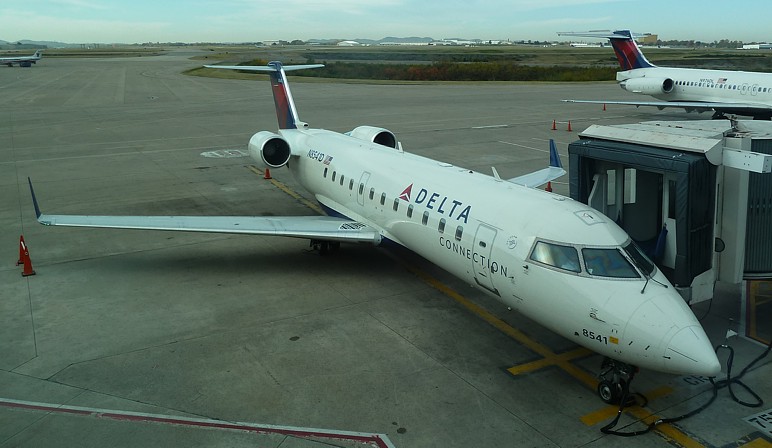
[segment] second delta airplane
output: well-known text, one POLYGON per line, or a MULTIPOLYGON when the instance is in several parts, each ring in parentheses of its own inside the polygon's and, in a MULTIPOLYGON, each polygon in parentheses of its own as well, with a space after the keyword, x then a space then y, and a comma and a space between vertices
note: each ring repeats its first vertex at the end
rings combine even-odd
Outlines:
POLYGON ((714 111, 714 118, 723 118, 724 114, 732 114, 768 120, 772 117, 772 73, 663 67, 656 66, 647 60, 638 46, 629 30, 614 31, 564 32, 557 34, 564 36, 599 38, 609 39, 622 70, 615 75, 621 88, 630 92, 652 96, 661 101, 615 101, 593 100, 563 100, 569 102, 602 104, 615 104, 656 107, 660 109, 669 108, 682 108, 688 111, 714 111))
POLYGON ((273 61, 267 66, 214 66, 220 68, 266 72, 270 75, 279 127, 278 132, 261 131, 253 135, 248 144, 249 155, 263 168, 275 169, 285 166, 327 211, 328 216, 257 217, 253 216, 99 216, 42 214, 30 184, 38 221, 45 225, 270 235, 310 239, 318 248, 328 249, 346 241, 377 245, 388 241, 404 246, 558 334, 606 357, 598 391, 606 402, 618 401, 637 367, 676 374, 717 375, 721 367, 709 339, 690 308, 662 274, 616 223, 587 205, 535 188, 564 174, 555 147, 551 147, 550 167, 512 179, 501 179, 494 169, 492 176, 405 152, 391 131, 361 125, 346 134, 311 128, 299 119, 284 71, 317 67, 321 65, 285 66, 273 61))

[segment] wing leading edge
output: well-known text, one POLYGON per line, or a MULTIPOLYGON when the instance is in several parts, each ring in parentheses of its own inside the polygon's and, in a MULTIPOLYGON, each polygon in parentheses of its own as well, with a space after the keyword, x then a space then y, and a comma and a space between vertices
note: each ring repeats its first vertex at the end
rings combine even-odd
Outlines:
POLYGON ((280 236, 330 241, 349 242, 363 242, 378 245, 381 241, 381 236, 378 230, 362 223, 342 218, 327 216, 256 217, 252 216, 118 216, 62 215, 42 214, 30 178, 29 184, 38 222, 44 225, 59 226, 130 229, 242 234, 280 236))

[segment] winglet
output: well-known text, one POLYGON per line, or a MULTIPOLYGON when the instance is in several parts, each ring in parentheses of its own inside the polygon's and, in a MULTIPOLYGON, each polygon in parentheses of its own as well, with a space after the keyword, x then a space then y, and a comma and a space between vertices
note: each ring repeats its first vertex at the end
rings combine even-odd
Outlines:
POLYGON ((36 217, 40 222, 40 218, 42 214, 40 210, 32 184, 31 180, 28 176, 28 181, 31 194, 36 214, 36 217))
POLYGON ((550 139, 550 159, 549 166, 540 170, 510 179, 506 180, 509 182, 531 188, 534 188, 552 181, 564 175, 566 172, 563 168, 555 145, 554 140, 550 139))
POLYGON ((559 154, 557 151, 555 143, 553 139, 549 139, 550 151, 550 159, 549 166, 559 168, 563 168, 560 158, 559 154))
POLYGON ((272 61, 266 66, 227 66, 207 65, 204 67, 211 68, 268 72, 270 76, 279 127, 279 129, 297 129, 299 124, 303 128, 306 124, 300 121, 295 106, 286 76, 285 71, 325 67, 323 64, 314 64, 283 66, 281 62, 277 61, 272 61))

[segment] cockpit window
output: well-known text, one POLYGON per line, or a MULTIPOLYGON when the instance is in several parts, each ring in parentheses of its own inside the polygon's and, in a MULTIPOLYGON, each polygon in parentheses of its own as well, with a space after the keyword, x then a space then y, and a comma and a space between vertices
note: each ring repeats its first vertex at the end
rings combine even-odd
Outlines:
POLYGON ((623 248, 624 250, 633 261, 636 266, 647 276, 651 276, 655 269, 655 265, 633 241, 631 240, 629 244, 623 248))
POLYGON ((531 254, 530 259, 547 265, 577 273, 581 272, 579 257, 577 251, 574 247, 545 242, 546 241, 538 241, 535 246, 531 254))
POLYGON ((618 248, 583 248, 582 253, 587 271, 590 275, 615 278, 640 278, 639 274, 628 260, 618 248))

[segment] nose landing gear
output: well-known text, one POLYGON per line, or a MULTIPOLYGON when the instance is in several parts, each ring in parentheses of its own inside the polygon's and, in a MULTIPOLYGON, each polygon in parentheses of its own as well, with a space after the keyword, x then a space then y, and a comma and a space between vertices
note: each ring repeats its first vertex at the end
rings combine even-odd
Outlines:
POLYGON ((605 358, 601 367, 602 371, 599 375, 600 381, 598 385, 597 391, 601 399, 608 404, 618 404, 623 397, 630 397, 627 390, 629 385, 638 369, 634 366, 624 363, 619 362, 609 358, 605 358))

